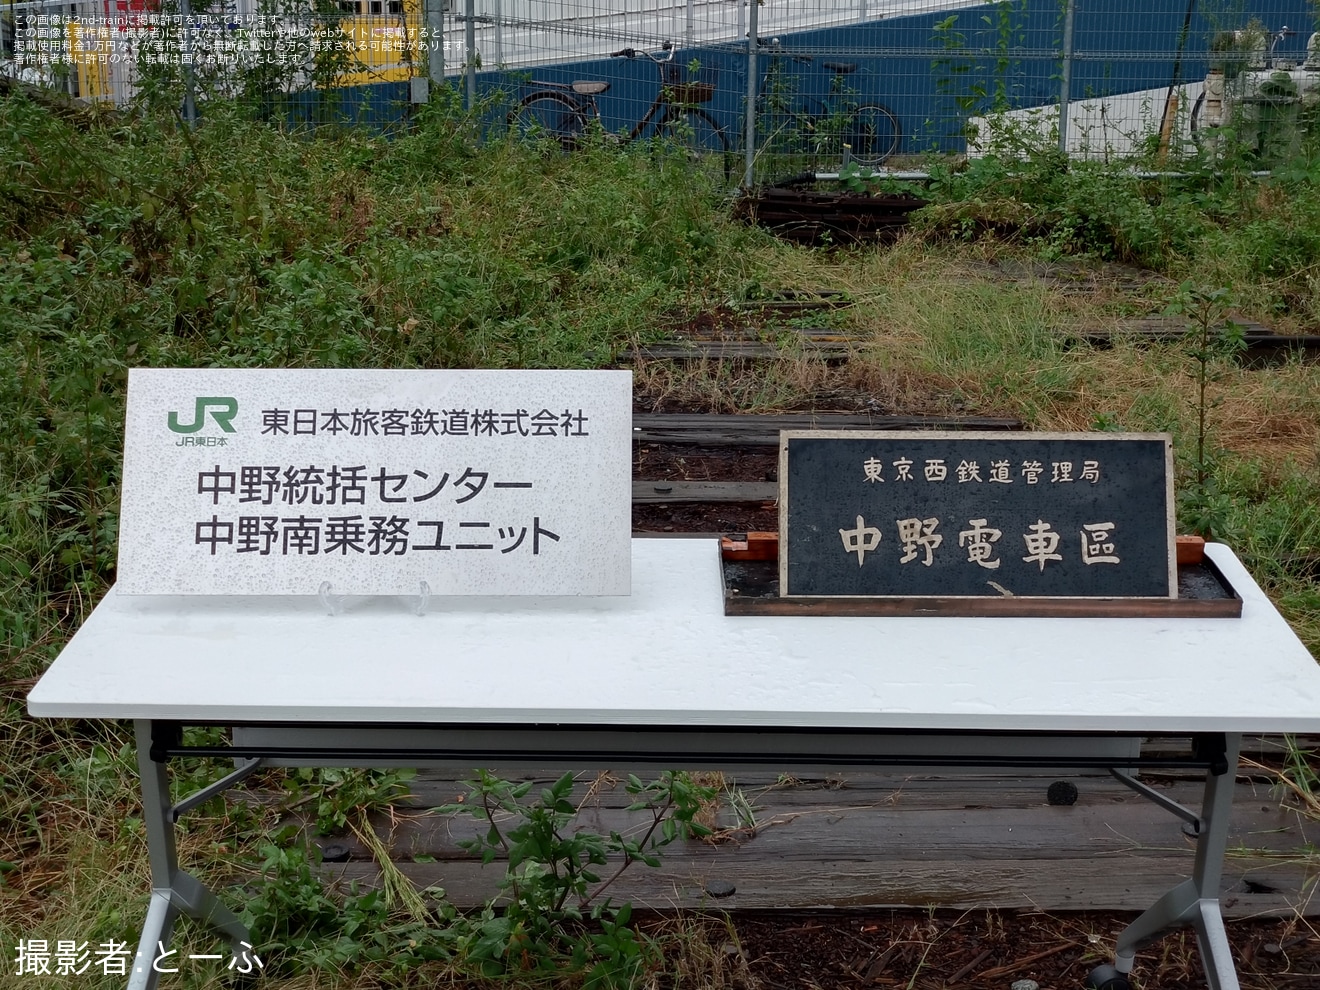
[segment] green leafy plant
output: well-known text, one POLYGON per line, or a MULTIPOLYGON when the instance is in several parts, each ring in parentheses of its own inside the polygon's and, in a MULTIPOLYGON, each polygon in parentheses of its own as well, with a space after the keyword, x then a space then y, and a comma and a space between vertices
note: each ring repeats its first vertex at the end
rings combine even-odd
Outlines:
POLYGON ((866 193, 870 191, 871 183, 875 178, 875 171, 869 167, 860 166, 854 161, 850 161, 839 169, 839 180, 843 187, 854 193, 866 193))
POLYGON ((500 882, 501 896, 487 905, 463 944, 464 958, 487 977, 513 973, 549 976, 585 970, 587 985, 629 986, 655 958, 655 947, 630 927, 631 906, 614 904, 602 895, 634 863, 659 866, 658 849, 676 840, 710 833, 694 816, 715 796, 712 789, 696 785, 686 774, 667 772, 649 784, 631 775, 625 789, 634 799, 627 810, 650 812, 651 820, 639 839, 613 832, 605 835, 574 825, 578 809, 572 802, 573 774, 566 774, 528 801, 533 782, 515 784, 483 771, 469 783, 470 793, 463 803, 445 806, 441 812, 470 814, 480 825, 479 835, 460 844, 488 864, 503 856, 506 873, 500 882))
POLYGON ((977 112, 986 96, 984 86, 975 80, 973 75, 978 66, 967 53, 967 36, 958 28, 959 14, 952 14, 932 25, 932 41, 946 52, 931 62, 931 70, 936 93, 946 99, 959 117, 966 118, 977 112))
POLYGON ((774 160, 774 167, 778 173, 812 171, 821 167, 835 169, 845 160, 846 147, 858 130, 859 93, 844 73, 832 73, 827 92, 804 92, 803 81, 812 77, 793 71, 793 64, 808 65, 812 57, 772 48, 769 54, 762 92, 757 103, 757 137, 758 155, 770 155, 774 160))
POLYGON ((413 769, 379 769, 301 768, 285 780, 285 786, 292 794, 301 795, 290 808, 310 803, 314 805, 318 832, 325 835, 343 831, 356 814, 384 808, 409 793, 409 782, 417 775, 413 769))
POLYGON ((1021 70, 1014 50, 1024 46, 1026 39, 1018 9, 1013 0, 996 0, 990 12, 981 15, 982 34, 990 32, 989 44, 971 46, 968 36, 961 28, 958 14, 952 14, 932 26, 932 43, 944 51, 930 63, 936 93, 947 103, 947 115, 961 121, 955 133, 970 140, 977 137, 975 126, 968 119, 988 112, 1008 110, 1019 83, 1014 78, 1021 70))
POLYGON ((1092 419, 1090 429, 1097 432, 1122 432, 1124 428, 1116 413, 1103 411, 1095 414, 1092 419))
POLYGON ((360 892, 354 885, 344 897, 331 896, 319 875, 315 849, 310 852, 301 845, 265 844, 259 848, 261 881, 247 890, 239 917, 250 930, 268 972, 303 972, 319 969, 344 970, 372 963, 394 972, 403 972, 429 961, 450 959, 461 931, 452 927, 459 915, 442 902, 434 918, 421 918, 394 912, 384 891, 377 889, 360 892))
POLYGON ((770 55, 761 94, 756 105, 757 118, 756 124, 758 155, 785 156, 794 150, 792 136, 797 103, 799 99, 799 80, 784 69, 789 56, 776 52, 770 55))
POLYGON ((1185 281, 1166 309, 1166 314, 1184 316, 1190 325, 1184 338, 1197 389, 1196 408, 1196 439, 1194 459, 1194 485, 1183 487, 1183 519, 1195 531, 1207 536, 1222 535, 1229 503, 1228 496, 1219 490, 1214 478, 1214 452, 1207 449, 1209 414, 1218 401, 1209 395, 1209 386, 1219 378, 1219 368, 1223 361, 1239 354, 1246 349, 1244 328, 1226 317, 1232 298, 1230 290, 1197 285, 1185 281))
POLYGON ((854 119, 858 109, 858 90, 849 83, 848 76, 842 73, 834 73, 829 86, 829 93, 823 104, 826 111, 823 115, 802 114, 798 125, 805 143, 812 153, 825 159, 825 163, 841 163, 847 153, 846 146, 854 129, 854 119))

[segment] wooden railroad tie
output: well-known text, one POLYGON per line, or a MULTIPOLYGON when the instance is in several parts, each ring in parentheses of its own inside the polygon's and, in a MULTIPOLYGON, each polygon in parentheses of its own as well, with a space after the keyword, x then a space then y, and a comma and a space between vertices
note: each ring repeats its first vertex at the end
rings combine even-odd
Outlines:
POLYGON ((707 446, 778 446, 780 430, 827 429, 907 430, 975 430, 1018 431, 1026 428, 1021 419, 972 416, 908 416, 875 414, 801 413, 750 415, 635 413, 633 417, 633 440, 641 443, 707 446))
MULTIPOLYGON (((874 341, 831 328, 775 329, 778 339, 766 340, 754 330, 718 339, 674 340, 633 347, 619 355, 622 362, 651 361, 703 362, 718 361, 765 361, 796 355, 809 356, 827 363, 843 363, 864 354, 874 341)), ((1144 317, 1122 321, 1112 327, 1080 326, 1063 331, 1067 339, 1097 347, 1112 347, 1115 342, 1126 340, 1141 344, 1179 343, 1191 333, 1183 322, 1162 317, 1144 317)), ((1320 352, 1320 334, 1280 334, 1261 324, 1243 322, 1246 350, 1250 352, 1273 351, 1320 352)))

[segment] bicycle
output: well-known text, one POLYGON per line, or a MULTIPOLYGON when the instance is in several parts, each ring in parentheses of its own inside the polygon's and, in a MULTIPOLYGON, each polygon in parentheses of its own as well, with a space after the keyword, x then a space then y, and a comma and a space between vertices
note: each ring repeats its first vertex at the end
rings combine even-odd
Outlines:
MULTIPOLYGON (((726 180, 730 173, 729 143, 723 129, 698 105, 712 101, 716 91, 717 67, 674 65, 675 46, 668 41, 658 51, 626 48, 610 53, 610 57, 649 58, 658 68, 661 87, 648 110, 626 136, 615 135, 620 141, 636 141, 655 122, 651 135, 679 143, 698 156, 721 154, 726 180)), ((602 124, 597 97, 611 89, 610 81, 582 80, 568 83, 534 80, 525 85, 539 87, 525 96, 508 116, 509 130, 527 137, 553 137, 566 152, 580 147, 592 123, 602 124)))
POLYGON ((797 105, 788 105, 786 94, 778 91, 784 78, 783 61, 786 56, 799 64, 813 64, 814 56, 786 51, 775 38, 765 45, 770 61, 761 87, 760 116, 771 121, 765 147, 782 140, 789 152, 802 152, 845 164, 850 161, 865 167, 877 167, 897 152, 902 139, 902 128, 898 116, 883 103, 853 103, 847 78, 860 68, 855 62, 823 61, 819 64, 833 76, 825 99, 805 95, 797 105), (772 119, 778 116, 786 118, 783 124, 772 119))

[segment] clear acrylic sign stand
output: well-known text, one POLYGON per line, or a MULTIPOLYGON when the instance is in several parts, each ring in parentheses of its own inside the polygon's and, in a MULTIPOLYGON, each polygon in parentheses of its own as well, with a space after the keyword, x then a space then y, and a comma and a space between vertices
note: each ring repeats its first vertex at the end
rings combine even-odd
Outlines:
MULTIPOLYGON (((341 614, 343 610, 343 602, 347 596, 335 594, 330 581, 323 581, 318 588, 317 597, 328 615, 333 616, 341 614)), ((431 599, 431 592, 428 582, 424 580, 420 582, 418 597, 397 596, 408 605, 409 610, 418 616, 424 616, 428 611, 431 599)))

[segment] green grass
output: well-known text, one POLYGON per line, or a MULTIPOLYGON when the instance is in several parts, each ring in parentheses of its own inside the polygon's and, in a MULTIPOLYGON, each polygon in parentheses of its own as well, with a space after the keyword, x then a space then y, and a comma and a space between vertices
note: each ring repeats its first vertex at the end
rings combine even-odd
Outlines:
MULTIPOLYGON (((192 136, 152 114, 76 129, 20 97, 0 102, 0 443, 0 942, 8 953, 19 938, 136 941, 148 881, 128 731, 120 725, 29 720, 22 698, 114 578, 125 371, 133 366, 460 368, 592 367, 717 305, 779 291, 842 290, 855 304, 829 315, 830 325, 865 341, 852 361, 836 369, 797 353, 767 368, 639 366, 638 402, 746 412, 808 406, 1020 416, 1035 428, 1157 430, 1175 435, 1184 525, 1196 518, 1236 548, 1312 651, 1320 654, 1320 366, 1296 362, 1258 371, 1216 358, 1208 391, 1209 484, 1195 487, 1196 365, 1183 345, 1069 346, 1068 328, 1160 308, 1175 291, 1071 297, 1047 283, 1008 283, 987 271, 987 262, 1076 256, 1134 261, 1230 291, 1237 311, 1282 329, 1309 329, 1320 316, 1320 184, 1307 161, 1268 185, 1202 176, 1156 186, 1090 167, 1064 171, 1046 155, 1014 164, 990 161, 941 178, 915 233, 892 245, 828 251, 790 247, 730 219, 722 188, 676 152, 600 141, 576 154, 500 141, 474 145, 471 121, 449 106, 430 107, 410 133, 388 140, 347 132, 322 137, 286 134, 218 105, 192 136)), ((293 898, 324 967, 280 980, 284 988, 460 984, 462 971, 446 960, 423 960, 406 972, 372 960, 378 944, 344 922, 408 939, 408 905, 355 899, 333 921, 273 814, 234 800, 214 802, 187 821, 182 855, 218 887, 266 885, 265 918, 279 914, 277 897, 293 898)), ((330 795, 298 774, 259 780, 341 825, 388 797, 386 782, 349 778, 330 795)), ((680 962, 711 978, 730 962, 691 932, 678 939, 680 962)), ((183 970, 185 987, 222 985, 224 973, 204 966, 183 970)), ((184 925, 181 945, 211 952, 209 938, 184 925)), ((184 768, 192 785, 224 772, 222 765, 184 768)), ((0 986, 31 984, 5 971, 0 986)), ((88 976, 78 986, 117 985, 88 976)))

